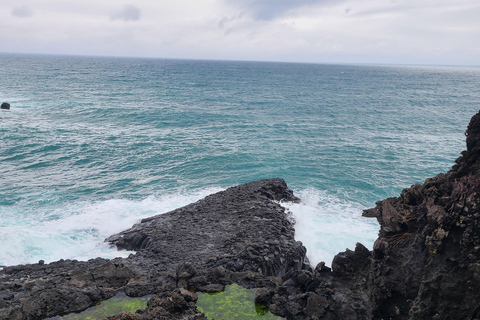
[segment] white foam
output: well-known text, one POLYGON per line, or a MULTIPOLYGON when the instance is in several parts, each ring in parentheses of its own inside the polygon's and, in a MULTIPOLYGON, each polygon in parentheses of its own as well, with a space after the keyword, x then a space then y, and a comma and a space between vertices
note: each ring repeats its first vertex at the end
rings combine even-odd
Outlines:
MULTIPOLYGON (((97 257, 111 258, 128 256, 131 252, 117 250, 104 243, 104 239, 130 227, 143 218, 167 212, 196 201, 210 194, 220 191, 220 188, 210 188, 188 194, 167 194, 159 196, 151 196, 140 201, 121 199, 115 199, 92 203, 78 202, 53 208, 49 206, 33 208, 12 207, 0 209, 0 240, 2 247, 0 254, 0 265, 11 265, 27 263, 35 263, 41 260, 48 262, 64 259, 86 260, 97 257)), ((362 205, 342 201, 337 197, 318 190, 309 189, 294 192, 303 200, 301 204, 282 203, 292 212, 295 221, 296 239, 302 242, 307 249, 307 255, 313 267, 322 260, 330 266, 334 255, 348 248, 354 249, 356 243, 360 242, 371 249, 379 231, 376 220, 361 217, 362 205)))
POLYGON ((281 204, 291 211, 295 220, 295 236, 296 240, 301 241, 307 249, 307 256, 313 266, 323 261, 330 266, 334 256, 338 253, 343 251, 347 248, 354 250, 355 246, 358 241, 371 250, 374 242, 378 235, 379 225, 375 219, 362 217, 361 214, 364 208, 359 204, 342 201, 337 197, 322 191, 311 189, 305 190, 295 191, 296 195, 302 199, 302 203, 298 204, 286 203, 281 204))
POLYGON ((128 256, 131 252, 117 250, 104 243, 104 239, 112 235, 128 228, 143 218, 167 212, 196 201, 212 193, 220 191, 220 188, 211 188, 188 194, 168 194, 156 197, 152 196, 140 201, 120 199, 114 199, 96 203, 78 202, 55 208, 45 207, 30 209, 15 207, 0 211, 0 240, 2 247, 0 254, 0 265, 11 265, 33 263, 43 260, 47 263, 61 259, 69 259, 86 260, 97 257, 111 258, 128 256))

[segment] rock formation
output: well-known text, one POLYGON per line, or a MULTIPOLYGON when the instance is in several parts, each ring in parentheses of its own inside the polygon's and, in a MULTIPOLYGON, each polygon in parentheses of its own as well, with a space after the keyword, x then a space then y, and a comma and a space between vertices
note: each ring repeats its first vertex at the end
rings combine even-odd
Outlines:
POLYGON ((480 319, 480 119, 480 112, 472 118, 466 132, 467 148, 457 160, 451 171, 426 180, 423 185, 417 184, 403 190, 400 196, 377 202, 376 207, 363 212, 364 217, 376 217, 382 228, 371 252, 358 243, 354 251, 348 250, 335 256, 332 265, 333 271, 321 264, 312 272, 306 270, 292 271, 284 276, 282 285, 259 297, 260 301, 265 299, 271 310, 290 319, 403 319, 417 320, 428 319, 480 319))
MULTIPOLYGON (((145 219, 130 229, 109 238, 109 242, 119 247, 139 251, 125 260, 120 258, 109 260, 97 258, 84 262, 64 260, 47 264, 42 263, 7 267, 0 271, 0 319, 39 319, 83 310, 99 301, 112 297, 120 290, 131 296, 141 296, 149 294, 159 294, 160 301, 164 297, 184 297, 186 303, 172 314, 182 311, 184 316, 197 314, 189 299, 188 289, 209 292, 221 291, 224 285, 236 283, 249 287, 274 287, 278 285, 281 276, 291 269, 297 270, 307 265, 304 248, 301 243, 294 240, 294 228, 287 212, 277 201, 298 201, 282 179, 269 179, 233 187, 171 212, 145 219)), ((161 304, 152 302, 152 307, 141 316, 145 320, 148 314, 157 315, 170 313, 161 304)))
POLYGON ((10 104, 5 102, 3 102, 0 107, 0 109, 4 109, 9 110, 10 108, 10 104))
POLYGON ((288 214, 278 201, 299 201, 280 179, 262 180, 231 188, 179 209, 143 220, 129 229, 106 240, 119 248, 138 251, 126 259, 93 259, 86 262, 63 260, 57 262, 5 267, 0 273, 0 319, 39 319, 84 309, 121 291, 132 297, 155 293, 146 310, 132 314, 120 314, 109 319, 206 319, 195 307, 195 291, 213 292, 222 290, 224 285, 235 283, 248 287, 258 287, 256 300, 267 305, 271 311, 288 319, 368 320, 373 319, 424 320, 429 319, 480 319, 480 112, 472 118, 466 133, 467 148, 450 171, 403 190, 399 197, 377 202, 376 207, 363 212, 363 216, 378 219, 381 228, 372 252, 359 243, 355 249, 336 254, 331 269, 321 262, 314 269, 309 265, 302 244, 294 240, 294 229, 288 214))

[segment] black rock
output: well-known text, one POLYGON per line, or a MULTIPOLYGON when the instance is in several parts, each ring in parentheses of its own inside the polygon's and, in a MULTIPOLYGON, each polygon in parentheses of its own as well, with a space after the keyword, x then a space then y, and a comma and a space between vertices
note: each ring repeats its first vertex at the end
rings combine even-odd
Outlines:
POLYGON ((480 319, 480 228, 480 112, 472 118, 467 130, 467 149, 457 161, 451 171, 426 180, 423 185, 417 184, 404 190, 398 198, 391 198, 377 202, 376 208, 365 210, 363 216, 377 218, 380 225, 379 235, 371 252, 358 243, 354 251, 348 250, 335 256, 332 265, 333 272, 319 265, 308 280, 309 274, 304 271, 289 272, 283 279, 283 284, 262 297, 271 310, 290 319, 343 319, 347 320, 394 319, 408 320, 453 319, 480 319), (298 306, 305 306, 301 311, 298 306))
MULTIPOLYGON (((139 319, 160 317, 181 319, 176 314, 180 313, 190 319, 204 319, 196 310, 188 290, 214 292, 222 290, 225 285, 236 283, 249 287, 275 287, 280 281, 279 276, 304 265, 306 250, 300 242, 295 241, 293 224, 287 212, 278 201, 298 201, 282 179, 268 179, 237 186, 209 196, 197 202, 167 213, 145 219, 130 229, 109 238, 109 242, 119 247, 139 251, 128 258, 108 260, 98 258, 83 262, 64 260, 47 264, 41 262, 29 265, 5 267, 0 273, 0 319, 39 319, 83 310, 122 291, 131 296, 141 296, 149 294, 158 294, 157 298, 151 302, 149 308, 139 319)), ((122 314, 118 319, 130 317, 122 314)))
POLYGON ((1 104, 0 109, 4 109, 9 110, 10 108, 10 104, 5 102, 1 104))

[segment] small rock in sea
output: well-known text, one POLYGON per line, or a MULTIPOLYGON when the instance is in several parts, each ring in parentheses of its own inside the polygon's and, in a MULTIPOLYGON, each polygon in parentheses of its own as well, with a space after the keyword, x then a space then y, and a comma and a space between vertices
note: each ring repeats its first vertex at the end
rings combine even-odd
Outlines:
POLYGON ((45 261, 43 260, 39 260, 38 264, 40 265, 44 265, 45 263, 45 261))
POLYGON ((10 108, 10 104, 5 102, 1 104, 0 109, 4 109, 9 110, 10 108))

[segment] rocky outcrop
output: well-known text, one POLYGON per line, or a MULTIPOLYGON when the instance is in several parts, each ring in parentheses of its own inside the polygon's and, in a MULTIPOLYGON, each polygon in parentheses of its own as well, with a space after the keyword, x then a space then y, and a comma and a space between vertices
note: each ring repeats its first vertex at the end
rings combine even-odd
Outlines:
POLYGON ((467 148, 450 171, 403 190, 400 196, 377 202, 376 207, 363 212, 364 217, 376 217, 381 227, 371 252, 358 243, 354 251, 348 250, 335 256, 332 265, 333 271, 321 264, 312 272, 305 270, 290 272, 285 275, 281 286, 267 292, 263 291, 260 301, 265 300, 271 310, 290 319, 407 319, 411 320, 434 319, 480 319, 480 113, 473 117, 466 132, 467 148))
POLYGON ((278 285, 281 277, 289 270, 298 270, 308 265, 305 259, 305 249, 300 242, 294 241, 294 229, 288 213, 278 202, 283 201, 298 201, 282 179, 268 179, 254 182, 231 188, 174 211, 145 219, 130 229, 109 238, 109 242, 121 249, 134 250, 138 252, 125 259, 95 259, 84 262, 64 260, 48 264, 43 263, 6 267, 0 271, 0 319, 39 319, 82 310, 121 291, 131 296, 159 294, 139 319, 168 318, 170 313, 177 318, 200 317, 188 297, 189 290, 212 292, 223 290, 224 285, 236 283, 249 287, 261 287, 272 288, 278 285), (171 310, 159 302, 167 296, 181 304, 181 309, 171 310), (184 304, 179 297, 178 292, 183 292, 184 304))
POLYGON ((10 104, 5 102, 3 102, 0 107, 0 109, 2 109, 9 110, 10 108, 10 104))
POLYGON ((451 171, 426 180, 423 185, 418 184, 402 191, 400 197, 388 199, 377 203, 376 208, 367 211, 366 215, 376 217, 381 225, 379 236, 374 246, 367 287, 373 318, 412 319, 474 319, 480 317, 480 242, 480 177, 479 173, 480 149, 480 113, 473 117, 466 132, 467 140, 467 149, 457 161, 451 171))
POLYGON ((287 268, 303 268, 305 249, 301 244, 294 242, 294 228, 285 211, 279 204, 268 200, 283 201, 298 201, 282 179, 273 179, 268 181, 262 180, 231 188, 207 197, 195 203, 168 213, 144 219, 130 229, 106 239, 120 249, 125 249, 139 251, 135 257, 128 260, 135 269, 144 272, 150 270, 152 265, 156 265, 156 269, 161 270, 175 269, 180 261, 194 261, 197 268, 204 270, 220 267, 236 272, 249 271, 258 272, 266 276, 276 276, 284 274, 287 268))

